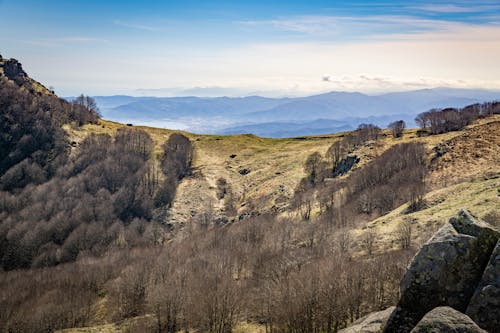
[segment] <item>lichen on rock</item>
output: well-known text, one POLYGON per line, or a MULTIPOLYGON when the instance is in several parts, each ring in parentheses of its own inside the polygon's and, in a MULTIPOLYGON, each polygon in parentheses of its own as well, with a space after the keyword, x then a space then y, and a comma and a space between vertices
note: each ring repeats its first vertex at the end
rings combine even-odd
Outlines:
POLYGON ((466 315, 450 307, 444 306, 446 307, 439 307, 435 308, 426 314, 411 331, 411 333, 443 333, 447 332, 462 333, 488 333, 482 329, 470 318, 466 315))
POLYGON ((385 333, 399 332, 397 333, 409 332, 422 318, 427 313, 438 306, 449 306, 461 312, 465 312, 476 287, 480 281, 494 247, 500 236, 500 232, 484 222, 477 219, 465 210, 460 210, 458 214, 440 229, 417 253, 410 264, 401 284, 401 297, 384 330, 385 333))

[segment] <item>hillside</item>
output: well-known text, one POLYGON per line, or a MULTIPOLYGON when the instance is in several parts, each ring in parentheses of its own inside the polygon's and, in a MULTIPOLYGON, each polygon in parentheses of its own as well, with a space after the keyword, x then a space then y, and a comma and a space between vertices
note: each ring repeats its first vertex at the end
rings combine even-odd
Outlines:
MULTIPOLYGON (((415 130, 407 130, 399 140, 387 135, 373 144, 364 145, 355 152, 362 159, 356 168, 362 168, 391 147, 402 142, 421 142, 425 144, 431 168, 428 192, 425 196, 425 207, 416 212, 408 213, 406 204, 366 224, 355 224, 350 232, 352 256, 366 265, 374 259, 376 264, 387 254, 392 261, 400 255, 401 247, 399 228, 404 222, 411 222, 411 253, 422 244, 462 207, 467 207, 474 215, 499 227, 498 210, 500 203, 498 192, 500 171, 499 146, 500 117, 494 116, 480 121, 460 131, 418 138, 415 130), (375 233, 373 251, 375 258, 369 259, 372 255, 367 255, 365 241, 367 233, 375 233), (437 148, 446 153, 436 159, 437 148)), ((304 176, 303 165, 308 155, 314 151, 325 152, 331 144, 347 134, 283 139, 264 139, 253 136, 203 136, 186 133, 196 145, 195 174, 181 182, 172 210, 171 222, 189 223, 192 214, 212 203, 215 210, 220 210, 223 204, 216 199, 216 178, 223 177, 227 179, 237 195, 241 214, 251 204, 253 210, 260 213, 279 207, 283 210, 288 208, 294 189, 304 176), (243 176, 238 172, 246 167, 251 172, 243 176)), ((115 323, 60 331, 65 333, 118 332, 133 332, 155 324, 154 319, 146 316, 115 323)), ((72 136, 79 139, 90 133, 112 132, 125 125, 104 121, 97 125, 87 125, 79 131, 72 131, 72 136)), ((237 323, 232 332, 253 333, 265 332, 265 326, 253 323, 237 323)), ((173 131, 141 127, 154 138, 158 151, 160 143, 173 131)), ((294 234, 294 244, 301 244, 300 239, 307 240, 307 234, 294 234)), ((321 235, 321 226, 316 226, 321 235)))
MULTIPOLYGON (((181 182, 171 212, 170 222, 187 223, 199 210, 212 206, 216 215, 223 215, 221 202, 216 197, 216 181, 220 178, 226 179, 230 185, 236 198, 239 213, 282 211, 287 207, 296 187, 305 174, 303 168, 307 156, 316 151, 324 154, 332 143, 343 137, 345 133, 318 136, 283 139, 273 139, 261 138, 251 135, 216 136, 185 133, 193 142, 195 147, 194 174, 181 182), (244 168, 250 172, 245 175, 239 174, 244 168)), ((443 156, 432 161, 432 170, 429 181, 430 189, 437 189, 465 181, 472 180, 500 172, 500 135, 500 116, 494 116, 480 121, 462 131, 453 132, 418 138, 415 130, 407 130, 402 138, 394 139, 388 133, 374 145, 368 145, 360 148, 356 153, 360 158, 360 167, 392 146, 404 142, 423 142, 428 150, 428 159, 432 159, 437 148, 446 152, 443 156)), ((71 136, 78 142, 89 133, 113 133, 126 125, 105 121, 101 121, 99 125, 86 125, 81 130, 71 131, 71 136)), ((160 145, 174 131, 155 128, 136 126, 150 134, 156 144, 156 152, 160 152, 160 145)))
POLYGON ((338 331, 368 313, 394 305, 401 299, 398 287, 408 263, 421 244, 462 208, 498 227, 500 155, 498 102, 430 113, 435 123, 403 131, 400 136, 367 123, 354 131, 325 135, 277 139, 262 138, 252 135, 203 135, 99 120, 92 99, 84 96, 69 103, 46 90, 40 91, 19 65, 16 75, 1 78, 0 193, 0 329, 11 332, 99 332, 177 331, 227 333, 338 331))

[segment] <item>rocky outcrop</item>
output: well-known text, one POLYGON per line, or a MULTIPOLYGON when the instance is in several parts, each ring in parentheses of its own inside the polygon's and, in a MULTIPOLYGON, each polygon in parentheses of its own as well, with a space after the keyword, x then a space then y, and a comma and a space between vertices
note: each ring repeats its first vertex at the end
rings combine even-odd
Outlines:
POLYGON ((479 325, 491 333, 496 333, 500 332, 500 240, 499 240, 490 258, 488 265, 485 270, 481 280, 467 308, 466 313, 469 316, 479 325))
POLYGON ((15 81, 18 85, 22 85, 27 79, 28 77, 26 73, 22 68, 22 65, 17 60, 13 59, 2 59, 2 66, 1 64, 3 76, 4 75, 10 80, 15 81))
POLYGON ((425 315, 411 331, 411 333, 443 333, 447 332, 460 333, 488 333, 482 329, 470 318, 466 315, 450 307, 437 307, 425 315))
POLYGON ((387 321, 391 313, 394 311, 395 307, 391 307, 387 309, 382 311, 372 313, 364 317, 357 320, 349 327, 345 329, 339 331, 339 333, 379 333, 387 321))
POLYGON ((0 54, 0 79, 6 78, 11 81, 15 82, 18 86, 23 87, 29 90, 45 94, 53 94, 53 92, 48 89, 40 83, 36 81, 29 77, 22 67, 21 63, 14 59, 9 59, 3 58, 0 54))
POLYGON ((353 155, 348 155, 338 163, 335 167, 333 171, 333 177, 335 177, 343 175, 349 172, 355 164, 357 164, 360 160, 359 156, 353 155))
POLYGON ((449 306, 461 312, 465 312, 473 294, 481 279, 495 245, 500 236, 500 232, 484 222, 478 220, 465 210, 462 210, 435 234, 420 250, 415 256, 410 264, 401 284, 401 297, 396 308, 391 315, 384 330, 387 333, 403 333, 410 332, 427 313, 437 307, 444 306, 449 306))

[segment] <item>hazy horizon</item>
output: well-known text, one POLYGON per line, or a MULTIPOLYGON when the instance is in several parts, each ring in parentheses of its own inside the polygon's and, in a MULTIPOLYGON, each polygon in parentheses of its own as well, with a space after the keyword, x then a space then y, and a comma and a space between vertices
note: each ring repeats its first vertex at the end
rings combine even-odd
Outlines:
MULTIPOLYGON (((187 89, 179 88, 138 89, 132 90, 128 93, 94 95, 91 97, 109 97, 124 96, 138 98, 144 97, 147 98, 167 98, 184 97, 207 98, 238 98, 261 97, 273 99, 294 98, 301 98, 333 93, 357 93, 373 97, 396 93, 406 93, 422 91, 436 91, 443 90, 472 91, 496 93, 500 93, 500 89, 478 88, 461 88, 442 86, 433 86, 419 89, 398 89, 374 92, 366 92, 358 90, 329 90, 298 94, 294 95, 284 93, 280 94, 274 91, 254 91, 247 92, 236 89, 219 87, 195 87, 187 89)), ((64 96, 64 98, 72 98, 78 95, 72 96, 64 96)))
POLYGON ((316 1, 312 4, 305 1, 255 1, 251 2, 225 1, 140 2, 134 1, 53 1, 49 2, 0 0, 0 8, 5 15, 0 24, 1 55, 19 60, 31 76, 48 86, 52 86, 59 95, 70 96, 82 93, 92 95, 219 96, 239 96, 258 95, 270 97, 305 96, 332 91, 360 92, 372 95, 388 92, 440 87, 500 90, 500 5, 497 1, 450 1, 438 4, 428 1, 356 1, 342 2, 316 1))

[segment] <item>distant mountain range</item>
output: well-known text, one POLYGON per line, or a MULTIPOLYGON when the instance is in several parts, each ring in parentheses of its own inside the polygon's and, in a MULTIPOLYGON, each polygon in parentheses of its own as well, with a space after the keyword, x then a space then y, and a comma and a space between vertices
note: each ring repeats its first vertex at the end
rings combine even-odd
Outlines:
POLYGON ((372 123, 384 127, 393 120, 404 119, 410 126, 414 126, 413 120, 417 114, 433 108, 460 107, 475 103, 500 99, 500 91, 468 89, 436 88, 411 91, 388 93, 374 96, 355 92, 332 92, 313 96, 292 98, 268 98, 256 96, 234 98, 230 97, 144 97, 122 96, 94 96, 104 118, 116 121, 177 129, 182 129, 197 133, 229 134, 240 133, 250 133, 261 136, 272 137, 283 137, 322 134, 354 129, 360 123, 372 123))

